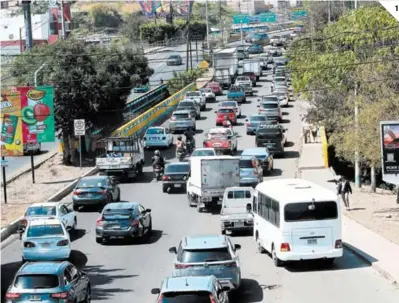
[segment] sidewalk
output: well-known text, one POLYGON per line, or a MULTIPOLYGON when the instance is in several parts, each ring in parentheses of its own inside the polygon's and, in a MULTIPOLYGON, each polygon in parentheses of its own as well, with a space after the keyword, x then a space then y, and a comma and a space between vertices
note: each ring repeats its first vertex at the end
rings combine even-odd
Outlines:
MULTIPOLYGON (((346 247, 358 255, 363 259, 368 262, 379 272, 384 276, 392 281, 399 283, 399 246, 371 230, 351 219, 344 212, 343 221, 343 240, 346 247)), ((299 162, 299 169, 301 178, 311 181, 322 186, 330 189, 335 192, 336 188, 335 183, 327 181, 335 178, 333 170, 328 168, 321 168, 320 163, 323 163, 323 157, 321 144, 304 144, 302 150, 299 162), (319 150, 316 146, 320 147, 319 150)))

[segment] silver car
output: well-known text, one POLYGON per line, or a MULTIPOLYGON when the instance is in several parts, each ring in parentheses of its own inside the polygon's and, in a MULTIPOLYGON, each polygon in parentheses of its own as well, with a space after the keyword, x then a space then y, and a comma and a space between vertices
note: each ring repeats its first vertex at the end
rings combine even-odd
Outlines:
POLYGON ((181 101, 180 101, 176 109, 177 110, 186 110, 190 111, 192 117, 197 118, 197 119, 201 117, 201 114, 199 105, 193 100, 183 100, 181 101))
POLYGON ((167 60, 167 64, 168 66, 177 65, 181 65, 182 63, 182 59, 180 55, 170 55, 167 60))
POLYGON ((245 93, 245 95, 248 95, 253 96, 253 91, 252 84, 248 83, 243 83, 238 86, 240 86, 244 89, 245 93))
POLYGON ((171 133, 175 133, 177 131, 184 131, 188 129, 189 128, 196 129, 196 123, 195 118, 192 117, 190 110, 177 110, 173 112, 171 117, 169 121, 169 129, 171 133))
POLYGON ((282 120, 282 114, 280 106, 280 100, 278 96, 265 96, 258 100, 262 104, 258 105, 259 111, 258 109, 258 114, 262 114, 265 115, 267 120, 275 120, 279 122, 283 121, 282 120))

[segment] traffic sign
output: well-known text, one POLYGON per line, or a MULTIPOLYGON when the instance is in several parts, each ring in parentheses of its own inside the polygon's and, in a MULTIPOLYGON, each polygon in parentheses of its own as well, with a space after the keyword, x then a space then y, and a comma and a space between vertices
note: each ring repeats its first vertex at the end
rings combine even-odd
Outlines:
POLYGON ((85 134, 85 120, 83 119, 75 119, 74 122, 74 128, 75 136, 84 136, 85 134))
POLYGON ((277 21, 277 17, 275 13, 269 12, 270 13, 266 13, 260 14, 260 22, 266 22, 273 23, 277 21))
POLYGON ((291 19, 296 19, 300 18, 308 16, 307 15, 307 11, 305 10, 296 10, 291 12, 291 19))
POLYGON ((233 23, 235 24, 248 23, 249 21, 249 16, 247 15, 233 15, 233 23))
POLYGON ((203 60, 204 61, 200 62, 199 67, 202 69, 207 69, 209 67, 209 63, 207 61, 203 60))
POLYGON ((5 159, 0 161, 1 165, 0 166, 3 167, 8 167, 8 160, 5 159))

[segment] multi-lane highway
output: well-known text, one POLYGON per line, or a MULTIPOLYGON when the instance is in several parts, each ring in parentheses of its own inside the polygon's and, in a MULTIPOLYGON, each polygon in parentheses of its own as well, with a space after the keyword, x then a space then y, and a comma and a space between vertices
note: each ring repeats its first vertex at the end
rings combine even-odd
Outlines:
MULTIPOLYGON (((171 274, 173 257, 168 251, 169 247, 177 245, 179 240, 185 235, 214 234, 220 233, 219 213, 198 213, 196 208, 188 208, 186 194, 162 194, 161 184, 154 181, 149 161, 150 153, 148 153, 145 171, 145 178, 129 184, 121 184, 122 200, 139 202, 152 210, 154 232, 149 243, 137 243, 118 242, 102 245, 95 243, 95 222, 99 214, 95 212, 84 211, 78 214, 78 232, 72 243, 74 262, 89 274, 92 282, 92 299, 96 302, 126 303, 131 302, 155 302, 155 298, 150 293, 151 288, 160 286, 162 279, 171 274)), ((276 268, 268 255, 258 253, 252 236, 241 235, 232 238, 233 243, 241 244, 242 248, 239 252, 242 270, 243 286, 241 293, 233 295, 232 301, 240 303, 258 302, 281 303, 293 302, 300 303, 335 303, 370 302, 393 303, 398 302, 398 289, 376 273, 371 267, 346 250, 343 257, 336 261, 333 269, 324 268, 318 263, 306 263, 293 265, 286 268, 276 268)), ((284 121, 287 128, 288 146, 285 158, 275 160, 273 176, 264 178, 275 178, 294 177, 299 154, 300 117, 301 105, 297 100, 284 110, 284 121)), ((19 240, 15 240, 2 249, 2 288, 7 285, 20 264, 21 258, 21 245, 19 240)), ((244 118, 257 110, 257 96, 247 98, 249 102, 242 105, 242 112, 244 116, 234 128, 239 134, 238 153, 246 148, 254 147, 254 137, 245 135, 244 118)), ((214 111, 218 104, 208 104, 208 110, 202 114, 202 119, 197 122, 197 147, 201 144, 204 132, 215 125, 215 116, 214 111)), ((264 95, 270 93, 271 75, 262 78, 255 90, 257 95, 264 95)), ((161 151, 170 162, 175 161, 175 150, 161 151)), ((220 96, 217 101, 225 100, 226 96, 220 96)))

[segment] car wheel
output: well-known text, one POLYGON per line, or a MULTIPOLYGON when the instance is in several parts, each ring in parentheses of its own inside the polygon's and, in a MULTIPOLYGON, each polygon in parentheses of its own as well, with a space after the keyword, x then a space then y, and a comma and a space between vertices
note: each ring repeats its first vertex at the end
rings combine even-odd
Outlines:
POLYGON ((107 200, 106 204, 113 202, 113 199, 112 194, 109 194, 107 198, 107 200))
POLYGON ((79 211, 79 206, 75 204, 73 204, 73 210, 75 211, 79 211))
POLYGON ((89 284, 87 287, 85 298, 83 301, 83 303, 90 303, 91 301, 91 288, 89 284))
POLYGON ((118 194, 116 201, 120 201, 121 193, 119 189, 118 194))
POLYGON ((221 234, 224 235, 226 234, 226 230, 221 230, 221 234))
POLYGON ((74 222, 71 228, 71 233, 75 232, 77 228, 77 219, 75 216, 74 221, 74 222))
POLYGON ((104 242, 104 238, 100 237, 96 237, 96 243, 102 244, 104 242))
POLYGON ((26 261, 24 257, 21 258, 21 262, 22 264, 26 263, 26 261))
POLYGON ((150 223, 147 230, 147 236, 150 237, 152 233, 152 219, 150 219, 150 223))
POLYGON ((283 262, 279 259, 278 258, 276 254, 276 252, 274 248, 274 244, 272 247, 271 255, 273 260, 273 262, 276 267, 280 267, 283 266, 283 262))
POLYGON ((162 188, 163 193, 166 193, 167 192, 167 188, 168 187, 164 186, 162 188))

